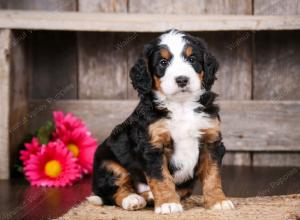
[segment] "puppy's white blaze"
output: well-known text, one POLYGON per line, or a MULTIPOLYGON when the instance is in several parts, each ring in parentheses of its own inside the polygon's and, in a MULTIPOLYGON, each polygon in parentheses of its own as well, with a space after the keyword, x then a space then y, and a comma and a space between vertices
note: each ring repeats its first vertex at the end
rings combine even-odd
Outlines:
POLYGON ((86 198, 91 204, 95 205, 99 205, 99 206, 103 205, 103 199, 102 201, 101 197, 94 195, 92 196, 90 196, 86 198))
POLYGON ((161 40, 160 45, 166 45, 171 54, 172 54, 172 58, 169 65, 166 69, 164 76, 160 78, 162 91, 168 96, 172 95, 175 96, 182 90, 179 88, 175 80, 179 76, 185 76, 189 78, 189 82, 186 89, 193 93, 201 89, 201 84, 198 75, 195 71, 191 64, 187 61, 185 59, 183 55, 184 49, 187 43, 184 37, 185 35, 173 29, 172 31, 161 36, 161 40))
POLYGON ((183 50, 186 43, 186 42, 183 37, 185 35, 175 30, 173 30, 168 33, 164 34, 160 37, 160 45, 167 45, 170 51, 173 55, 174 57, 177 56, 181 56, 181 54, 183 50))

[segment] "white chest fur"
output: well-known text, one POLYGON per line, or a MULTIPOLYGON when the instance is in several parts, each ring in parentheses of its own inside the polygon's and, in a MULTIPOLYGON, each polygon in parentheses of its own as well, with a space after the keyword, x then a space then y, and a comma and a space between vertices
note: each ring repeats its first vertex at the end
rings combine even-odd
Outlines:
POLYGON ((194 173, 194 169, 198 161, 199 155, 199 139, 201 135, 200 129, 211 128, 212 126, 211 120, 206 113, 198 113, 193 110, 200 104, 193 102, 186 102, 184 103, 172 102, 167 104, 167 108, 171 113, 171 118, 167 122, 167 124, 174 142, 174 152, 171 158, 171 163, 176 169, 173 175, 176 183, 181 183, 193 177, 194 173))

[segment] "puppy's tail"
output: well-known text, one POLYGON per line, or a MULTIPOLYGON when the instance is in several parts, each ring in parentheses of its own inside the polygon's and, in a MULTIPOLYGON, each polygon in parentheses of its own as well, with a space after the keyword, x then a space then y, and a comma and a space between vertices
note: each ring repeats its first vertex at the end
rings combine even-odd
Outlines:
POLYGON ((89 201, 91 204, 99 206, 103 205, 103 202, 102 198, 96 195, 92 195, 86 198, 88 202, 89 201))

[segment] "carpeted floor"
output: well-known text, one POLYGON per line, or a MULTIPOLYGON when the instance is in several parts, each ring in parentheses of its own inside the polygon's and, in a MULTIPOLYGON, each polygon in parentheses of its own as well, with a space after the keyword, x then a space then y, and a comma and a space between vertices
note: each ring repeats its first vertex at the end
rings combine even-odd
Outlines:
POLYGON ((221 211, 217 211, 207 210, 202 207, 202 196, 194 196, 183 202, 185 211, 181 214, 165 215, 158 215, 154 213, 153 208, 149 208, 137 211, 126 211, 118 207, 112 206, 95 206, 85 201, 78 206, 73 208, 68 213, 57 219, 62 220, 132 220, 136 219, 140 220, 153 219, 173 219, 200 220, 200 219, 211 220, 227 219, 234 220, 251 220, 255 219, 268 220, 300 220, 300 194, 293 194, 295 195, 261 197, 239 198, 231 198, 237 208, 235 210, 221 211))

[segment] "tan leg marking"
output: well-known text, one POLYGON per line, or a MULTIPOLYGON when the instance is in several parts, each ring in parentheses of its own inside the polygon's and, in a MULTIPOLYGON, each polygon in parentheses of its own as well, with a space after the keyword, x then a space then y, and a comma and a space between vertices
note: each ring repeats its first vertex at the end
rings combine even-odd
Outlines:
POLYGON ((132 184, 128 171, 121 166, 115 162, 111 161, 107 161, 105 164, 106 168, 114 174, 117 178, 115 182, 115 183, 118 187, 118 189, 114 196, 115 201, 117 205, 122 206, 122 200, 129 195, 135 192, 133 187, 132 184))
POLYGON ((107 161, 105 164, 106 169, 112 172, 116 177, 115 185, 119 186, 118 187, 117 191, 114 195, 115 203, 119 206, 127 210, 135 210, 143 208, 146 206, 146 202, 143 197, 142 197, 135 193, 130 176, 127 170, 115 162, 111 161, 107 161))
POLYGON ((204 205, 207 208, 212 208, 213 206, 226 200, 226 198, 223 192, 221 182, 220 173, 219 168, 216 162, 213 161, 208 151, 209 150, 204 150, 200 156, 200 167, 198 171, 198 174, 203 185, 203 189, 204 205))
POLYGON ((178 194, 176 192, 175 188, 175 184, 171 175, 168 170, 166 158, 164 158, 164 160, 162 170, 163 179, 159 180, 155 178, 147 178, 150 188, 154 196, 155 206, 159 206, 163 204, 164 203, 179 203, 180 201, 178 194))
POLYGON ((176 190, 178 194, 180 197, 180 199, 185 199, 191 196, 193 191, 193 189, 191 188, 181 188, 183 189, 178 189, 176 190))
POLYGON ((153 204, 154 202, 154 197, 152 192, 150 191, 146 191, 138 194, 140 195, 146 200, 148 204, 153 204))

